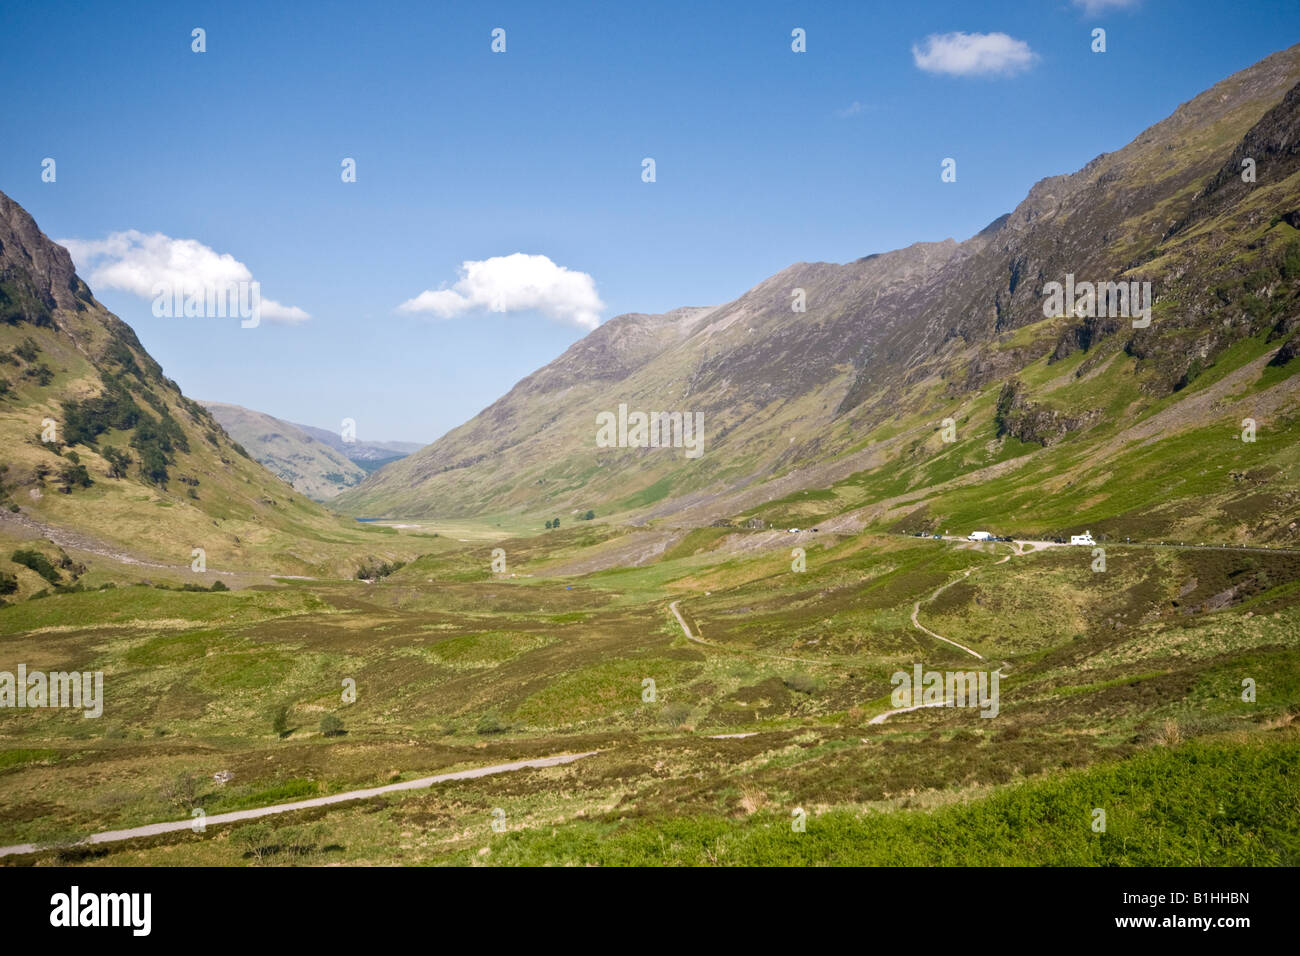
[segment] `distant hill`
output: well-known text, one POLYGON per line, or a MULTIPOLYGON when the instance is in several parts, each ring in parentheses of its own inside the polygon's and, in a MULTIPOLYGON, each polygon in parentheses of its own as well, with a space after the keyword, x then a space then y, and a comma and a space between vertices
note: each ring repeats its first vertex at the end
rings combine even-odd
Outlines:
POLYGON ((264 413, 231 404, 202 400, 202 405, 208 410, 229 435, 242 445, 254 459, 302 493, 318 501, 328 500, 347 488, 358 484, 368 472, 328 445, 309 434, 302 428, 264 413))
POLYGON ((350 442, 343 441, 340 433, 308 425, 295 424, 293 425, 315 440, 323 443, 344 456, 368 473, 372 472, 386 464, 404 457, 426 446, 419 443, 396 441, 379 442, 358 440, 350 442))

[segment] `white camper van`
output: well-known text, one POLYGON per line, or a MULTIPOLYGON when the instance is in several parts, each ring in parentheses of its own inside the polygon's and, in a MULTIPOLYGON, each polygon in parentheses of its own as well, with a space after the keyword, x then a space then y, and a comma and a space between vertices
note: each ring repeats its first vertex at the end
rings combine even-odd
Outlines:
POLYGON ((992 540, 993 536, 990 532, 984 531, 975 531, 968 536, 968 540, 973 541, 985 541, 992 540))
POLYGON ((1092 546, 1096 544, 1089 531, 1085 531, 1084 535, 1072 535, 1070 539, 1070 545, 1076 545, 1092 546))

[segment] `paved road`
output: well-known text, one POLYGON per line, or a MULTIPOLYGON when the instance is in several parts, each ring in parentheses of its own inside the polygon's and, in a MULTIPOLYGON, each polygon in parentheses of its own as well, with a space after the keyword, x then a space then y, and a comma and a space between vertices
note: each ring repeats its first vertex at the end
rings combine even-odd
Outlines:
MULTIPOLYGON (((470 779, 528 768, 540 768, 566 764, 596 754, 599 750, 576 754, 567 754, 521 761, 421 778, 362 790, 352 791, 283 804, 212 815, 205 818, 206 826, 258 818, 280 813, 370 798, 389 793, 426 788, 445 781, 470 779)), ((105 843, 190 829, 195 821, 182 820, 94 834, 75 844, 81 845, 105 843)), ((33 853, 38 849, 34 843, 0 847, 0 856, 33 853)))

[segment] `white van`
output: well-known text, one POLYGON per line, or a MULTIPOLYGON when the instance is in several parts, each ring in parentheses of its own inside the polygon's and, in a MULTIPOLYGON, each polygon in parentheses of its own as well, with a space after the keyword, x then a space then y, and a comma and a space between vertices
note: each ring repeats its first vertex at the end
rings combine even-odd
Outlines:
POLYGON ((993 536, 990 532, 982 531, 975 531, 968 536, 968 540, 973 541, 983 541, 992 540, 993 536))
POLYGON ((1085 531, 1084 535, 1072 535, 1070 539, 1070 544, 1075 545, 1092 546, 1096 544, 1095 540, 1092 537, 1090 531, 1085 531))

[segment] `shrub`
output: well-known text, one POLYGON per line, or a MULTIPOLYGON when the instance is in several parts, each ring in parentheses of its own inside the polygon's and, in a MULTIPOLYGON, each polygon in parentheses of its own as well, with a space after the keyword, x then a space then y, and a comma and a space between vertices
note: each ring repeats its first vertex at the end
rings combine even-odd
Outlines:
POLYGON ((822 688, 822 682, 806 674, 796 673, 783 678, 783 682, 786 687, 796 692, 806 694, 813 694, 822 688))
POLYGON ((187 772, 181 772, 164 786, 162 790, 162 796, 165 801, 180 811, 187 813, 194 807, 197 801, 200 783, 200 779, 196 776, 187 772))
POLYGON ((11 555, 11 560, 15 563, 28 568, 35 572, 51 584, 56 584, 60 582, 61 576, 48 559, 42 553, 29 549, 18 549, 11 555))
POLYGON ((666 705, 663 709, 663 719, 668 726, 675 728, 681 727, 689 720, 692 710, 690 706, 683 702, 674 702, 666 705))
POLYGON ((321 719, 320 726, 320 731, 323 736, 330 737, 341 736, 346 732, 343 723, 340 718, 333 714, 327 714, 321 719))
POLYGON ((481 717, 476 726, 476 733, 480 735, 490 735, 503 733, 509 730, 509 726, 500 721, 496 715, 492 714, 486 714, 481 717))
POLYGON ((405 566, 405 562, 401 561, 385 562, 378 562, 373 558, 368 558, 356 572, 356 580, 376 580, 392 574, 405 566))
POLYGON ((47 386, 52 382, 54 375, 53 371, 45 363, 41 363, 40 365, 28 368, 24 373, 24 377, 35 379, 40 386, 47 386))
POLYGON ((245 855, 250 855, 259 861, 273 852, 273 833, 268 825, 260 823, 256 823, 239 828, 233 835, 233 839, 236 844, 245 851, 245 855))
POLYGON ((62 484, 61 490, 65 493, 70 493, 74 487, 88 488, 94 483, 85 466, 81 464, 69 464, 60 469, 59 478, 62 484))
POLYGON ((214 592, 220 592, 229 591, 228 585, 223 584, 225 583, 217 579, 209 589, 214 592))
POLYGON ((13 593, 17 590, 18 584, 16 576, 7 572, 0 572, 0 594, 9 594, 13 593))
POLYGON ((116 479, 125 478, 127 474, 127 470, 132 461, 130 454, 122 450, 110 446, 103 449, 102 455, 109 465, 108 477, 116 479))
POLYGON ((1294 240, 1285 248, 1280 267, 1280 271, 1283 278, 1290 279, 1300 277, 1300 240, 1294 240))
POLYGON ((273 731, 277 736, 282 738, 287 735, 289 729, 288 724, 288 707, 283 705, 273 709, 271 717, 272 727, 273 731))

